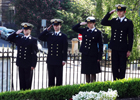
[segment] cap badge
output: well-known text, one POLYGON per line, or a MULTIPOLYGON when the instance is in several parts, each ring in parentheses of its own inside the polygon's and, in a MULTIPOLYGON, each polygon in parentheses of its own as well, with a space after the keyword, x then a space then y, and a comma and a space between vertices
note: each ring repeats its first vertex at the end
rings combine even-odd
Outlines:
POLYGON ((121 6, 118 6, 118 9, 121 9, 121 6))
POLYGON ((95 31, 96 32, 97 32, 96 28, 95 31))
POLYGON ((25 24, 24 27, 27 27, 27 24, 25 24))
POLYGON ((54 23, 57 23, 57 20, 55 20, 54 23))
POLYGON ((31 37, 28 38, 31 39, 31 37))
POLYGON ((88 21, 90 21, 89 17, 87 20, 88 21))

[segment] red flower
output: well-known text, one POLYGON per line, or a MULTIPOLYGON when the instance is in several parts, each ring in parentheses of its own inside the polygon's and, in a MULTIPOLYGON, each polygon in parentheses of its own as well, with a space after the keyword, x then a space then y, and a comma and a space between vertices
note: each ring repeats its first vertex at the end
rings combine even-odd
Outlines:
POLYGON ((71 97, 69 100, 73 100, 71 97))

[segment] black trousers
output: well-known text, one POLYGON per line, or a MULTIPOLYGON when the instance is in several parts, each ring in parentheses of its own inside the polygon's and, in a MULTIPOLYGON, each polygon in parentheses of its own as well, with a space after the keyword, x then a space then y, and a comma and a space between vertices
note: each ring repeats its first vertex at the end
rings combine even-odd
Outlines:
POLYGON ((62 85, 62 81, 63 71, 63 66, 61 65, 53 65, 47 64, 48 71, 49 83, 49 88, 51 86, 55 86, 55 76, 56 78, 56 86, 58 86, 62 85))
POLYGON ((127 52, 125 51, 120 51, 112 50, 112 66, 113 78, 114 80, 118 79, 122 79, 125 78, 126 66, 127 56, 126 58, 127 52))
POLYGON ((20 86, 20 90, 22 90, 31 89, 32 79, 33 74, 33 70, 31 70, 31 67, 27 68, 19 67, 19 76, 20 86))

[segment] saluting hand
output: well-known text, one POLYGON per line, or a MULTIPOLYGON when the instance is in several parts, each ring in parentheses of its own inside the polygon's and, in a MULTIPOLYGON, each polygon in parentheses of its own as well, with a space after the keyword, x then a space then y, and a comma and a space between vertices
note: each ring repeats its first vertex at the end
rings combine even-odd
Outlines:
POLYGON ((108 13, 112 14, 116 11, 116 9, 111 11, 108 13))
POLYGON ((127 57, 128 57, 132 54, 131 53, 129 50, 127 53, 127 57))
POLYGON ((81 22, 80 25, 86 25, 88 23, 86 22, 81 22))
POLYGON ((20 34, 23 30, 24 29, 21 29, 17 31, 16 34, 20 34))
POLYGON ((52 26, 51 24, 47 29, 48 30, 50 30, 52 26))

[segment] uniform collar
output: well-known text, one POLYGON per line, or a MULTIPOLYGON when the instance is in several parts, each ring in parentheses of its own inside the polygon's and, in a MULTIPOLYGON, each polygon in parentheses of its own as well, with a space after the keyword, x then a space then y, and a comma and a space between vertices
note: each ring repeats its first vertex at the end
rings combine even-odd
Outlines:
POLYGON ((95 27, 91 29, 87 28, 89 29, 87 31, 91 30, 93 32, 95 29, 95 27))
POLYGON ((24 37, 29 38, 30 36, 31 35, 25 36, 24 34, 24 37))
POLYGON ((118 17, 122 23, 123 19, 124 21, 125 16, 121 18, 119 17, 118 17))
POLYGON ((54 33, 58 34, 57 35, 62 31, 59 31, 54 33))

